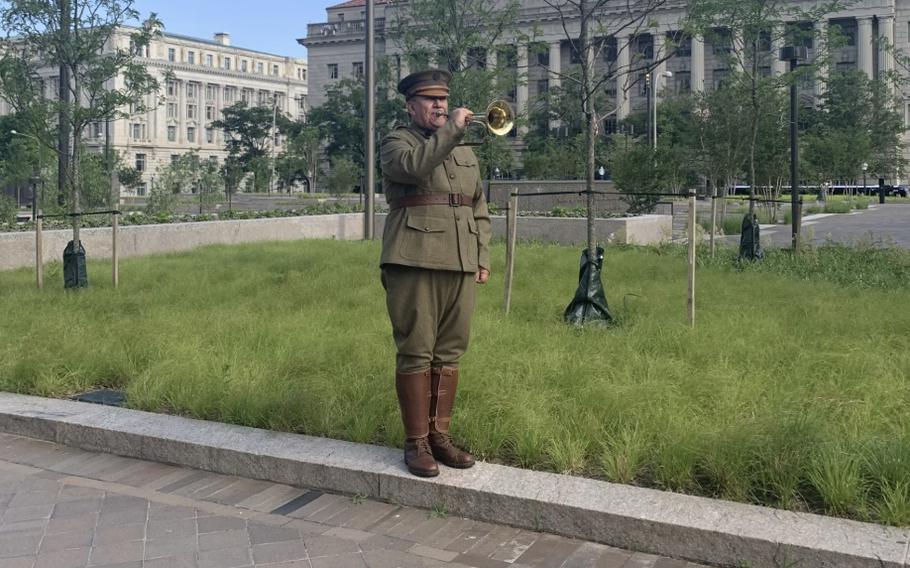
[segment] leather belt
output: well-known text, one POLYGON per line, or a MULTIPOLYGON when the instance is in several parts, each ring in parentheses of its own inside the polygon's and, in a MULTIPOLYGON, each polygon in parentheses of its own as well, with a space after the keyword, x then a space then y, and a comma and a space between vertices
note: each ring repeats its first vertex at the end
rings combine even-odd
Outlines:
POLYGON ((448 193, 446 194, 422 194, 405 196, 394 200, 389 203, 390 210, 393 210, 408 207, 428 205, 447 205, 452 207, 469 206, 469 201, 468 196, 460 193, 448 193))

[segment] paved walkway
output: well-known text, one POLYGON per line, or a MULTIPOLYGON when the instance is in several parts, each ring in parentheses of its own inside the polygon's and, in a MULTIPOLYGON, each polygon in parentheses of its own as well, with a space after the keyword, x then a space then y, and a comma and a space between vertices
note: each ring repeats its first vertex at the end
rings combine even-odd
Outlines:
POLYGON ((82 450, 0 433, 0 568, 300 568, 487 567, 698 568, 695 564, 545 534, 447 516, 444 511, 427 511, 353 497, 222 475, 82 450))
MULTIPOLYGON (((824 245, 832 242, 850 245, 861 243, 878 246, 885 245, 910 249, 910 204, 902 200, 898 202, 887 202, 883 205, 874 202, 867 210, 855 210, 848 214, 815 214, 804 217, 802 229, 804 240, 816 246, 824 245)), ((761 225, 761 239, 764 247, 787 248, 791 245, 791 229, 789 225, 761 225)), ((678 210, 674 219, 674 238, 685 240, 685 223, 681 225, 682 229, 677 229, 682 215, 678 210)), ((739 243, 740 235, 731 235, 719 238, 721 242, 735 246, 739 243)), ((681 211, 686 208, 677 204, 676 208, 681 211)), ((699 204, 701 214, 703 205, 699 204)))

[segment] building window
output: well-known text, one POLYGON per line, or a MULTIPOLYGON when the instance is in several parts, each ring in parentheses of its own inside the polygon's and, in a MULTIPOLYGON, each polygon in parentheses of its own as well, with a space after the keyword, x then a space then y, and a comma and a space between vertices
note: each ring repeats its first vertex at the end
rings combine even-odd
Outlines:
POLYGON ((241 101, 247 105, 251 104, 252 100, 252 89, 243 89, 241 92, 241 101))
POLYGON ((302 112, 306 111, 307 99, 306 95, 301 95, 297 97, 298 106, 298 110, 302 112))
POLYGON ((187 63, 190 64, 195 64, 195 52, 191 50, 190 49, 187 53, 187 63))
POLYGON ((256 71, 258 74, 262 74, 264 73, 263 68, 264 70, 263 63, 261 62, 257 62, 256 67, 256 71))
POLYGON ((133 140, 145 140, 145 124, 139 123, 133 123, 131 126, 131 136, 133 140))
POLYGON ((277 76, 279 75, 279 67, 277 64, 273 64, 272 69, 272 75, 277 76))
POLYGON ((167 129, 167 140, 170 142, 176 142, 176 135, 177 131, 176 126, 168 126, 167 129))
POLYGON ((352 62, 352 72, 355 77, 362 77, 364 73, 364 66, 363 62, 352 62))
POLYGON ((187 108, 187 119, 194 120, 198 118, 197 109, 197 105, 193 104, 188 104, 186 108, 187 108))
POLYGON ((678 94, 688 92, 691 88, 691 74, 687 71, 677 71, 674 75, 674 91, 678 94))
POLYGON ((146 167, 146 154, 142 153, 137 153, 135 156, 135 169, 140 172, 145 171, 146 167))
POLYGON ((215 120, 215 107, 210 105, 206 106, 206 120, 215 120))
POLYGON ((217 89, 217 85, 210 84, 206 86, 206 101, 213 101, 216 99, 217 89))
POLYGON ((338 79, 338 64, 329 64, 327 65, 328 71, 328 75, 329 79, 338 79))
POLYGON ((187 83, 186 90, 186 94, 187 98, 192 99, 196 99, 198 94, 198 83, 187 83))
POLYGON ((544 46, 541 50, 537 52, 537 61, 538 65, 546 67, 550 66, 549 65, 549 46, 544 46))
POLYGON ((225 105, 230 105, 234 103, 236 99, 236 87, 225 87, 224 92, 224 101, 225 105))
POLYGON ((166 108, 166 115, 168 119, 177 119, 177 104, 168 102, 166 108))
POLYGON ((214 129, 209 127, 205 129, 206 138, 206 142, 209 144, 214 144, 215 142, 214 129))
POLYGON ((231 70, 231 58, 229 57, 224 57, 223 63, 224 65, 224 69, 227 70, 231 70))
POLYGON ((171 165, 175 165, 178 163, 180 156, 179 154, 171 154, 170 157, 170 163, 171 165))
POLYGON ((241 71, 243 72, 247 72, 248 70, 248 61, 244 59, 245 60, 241 60, 241 71))
POLYGON ((175 62, 176 60, 176 52, 174 48, 168 48, 167 54, 167 58, 169 62, 175 62))
POLYGON ((104 124, 96 122, 92 124, 92 136, 95 138, 101 138, 104 134, 104 124))
POLYGON ((194 127, 188 127, 187 130, 187 142, 191 143, 195 143, 196 139, 196 128, 194 127))
POLYGON ((543 94, 549 92, 549 79, 542 79, 537 81, 537 94, 543 94))
POLYGON ((205 58, 206 64, 206 66, 211 67, 215 66, 214 65, 213 60, 213 55, 211 54, 206 54, 205 58))
POLYGON ((167 95, 173 97, 177 96, 178 88, 178 82, 175 80, 169 80, 167 84, 167 95))
POLYGON ((145 182, 141 182, 136 188, 137 196, 145 196, 147 191, 147 185, 145 182))
POLYGON ((268 106, 270 102, 270 95, 268 91, 260 90, 258 93, 258 106, 268 106))
POLYGON ((49 77, 48 84, 49 91, 48 98, 55 100, 59 97, 59 77, 55 76, 49 77))
POLYGON ((300 80, 305 81, 306 79, 306 69, 304 68, 298 68, 297 71, 297 78, 300 80))

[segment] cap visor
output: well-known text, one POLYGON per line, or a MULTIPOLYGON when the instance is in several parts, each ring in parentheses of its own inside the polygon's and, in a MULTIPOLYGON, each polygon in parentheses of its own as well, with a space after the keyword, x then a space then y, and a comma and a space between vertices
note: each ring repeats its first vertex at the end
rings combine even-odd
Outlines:
POLYGON ((449 94, 449 89, 442 87, 435 86, 431 87, 426 87, 415 91, 413 95, 418 95, 434 97, 447 97, 449 94))

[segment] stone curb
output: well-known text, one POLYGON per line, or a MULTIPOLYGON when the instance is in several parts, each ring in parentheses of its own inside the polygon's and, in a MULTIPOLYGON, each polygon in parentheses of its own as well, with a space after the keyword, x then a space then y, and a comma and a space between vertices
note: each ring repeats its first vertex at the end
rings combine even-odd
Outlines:
POLYGON ((275 482, 359 495, 422 508, 444 507, 449 514, 603 543, 618 547, 718 565, 762 567, 898 568, 907 567, 910 531, 896 528, 613 484, 594 480, 483 463, 468 470, 444 470, 437 478, 421 479, 406 473, 399 450, 64 400, 0 393, 0 431, 85 449, 275 482))

